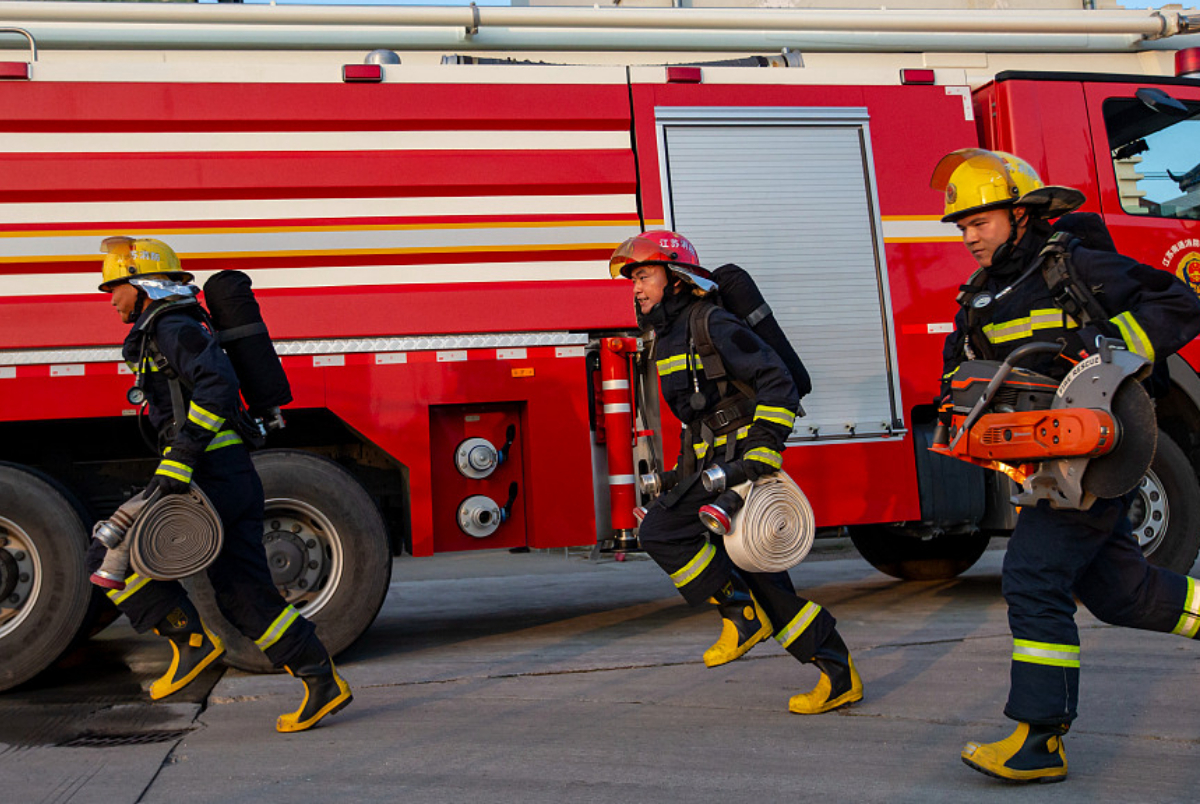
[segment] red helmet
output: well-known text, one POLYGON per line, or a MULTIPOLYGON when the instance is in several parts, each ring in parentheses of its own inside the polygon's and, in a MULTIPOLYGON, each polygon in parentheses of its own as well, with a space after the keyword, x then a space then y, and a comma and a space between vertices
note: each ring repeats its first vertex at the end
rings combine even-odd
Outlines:
POLYGON ((613 278, 621 277, 630 278, 633 270, 642 265, 651 264, 662 265, 703 292, 708 292, 716 288, 716 283, 712 281, 710 273, 700 265, 695 247, 684 237, 675 232, 664 230, 656 230, 642 233, 626 240, 617 247, 610 259, 610 272, 613 278))

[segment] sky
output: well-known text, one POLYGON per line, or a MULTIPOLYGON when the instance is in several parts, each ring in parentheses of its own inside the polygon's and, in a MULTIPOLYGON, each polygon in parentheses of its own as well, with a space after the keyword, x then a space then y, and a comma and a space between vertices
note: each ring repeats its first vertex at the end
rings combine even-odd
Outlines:
MULTIPOLYGON (((469 5, 471 0, 242 0, 247 4, 271 4, 273 1, 278 4, 361 5, 419 5, 450 6, 469 5)), ((1140 9, 1159 8, 1166 4, 1169 0, 1118 0, 1126 9, 1140 9)), ((482 6, 509 6, 509 0, 476 0, 476 4, 482 6)), ((1196 4, 1187 0, 1178 0, 1187 8, 1196 4)), ((199 2, 216 2, 216 0, 199 0, 199 2)))
MULTIPOLYGON (((393 5, 456 6, 466 6, 470 5, 471 0, 274 0, 274 4, 281 5, 301 4, 308 5, 341 5, 382 6, 393 5)), ((475 4, 479 6, 510 6, 509 0, 475 0, 475 4)), ((242 0, 245 5, 267 5, 272 4, 273 0, 242 0)), ((217 0, 198 0, 203 3, 208 2, 215 3, 217 0)))

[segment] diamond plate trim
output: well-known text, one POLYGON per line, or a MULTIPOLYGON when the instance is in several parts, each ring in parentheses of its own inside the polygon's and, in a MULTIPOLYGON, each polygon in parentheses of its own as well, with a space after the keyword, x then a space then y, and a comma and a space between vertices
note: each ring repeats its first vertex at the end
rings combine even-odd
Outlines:
MULTIPOLYGON (((335 339, 276 341, 274 345, 279 356, 337 354, 373 352, 403 352, 551 346, 587 345, 587 334, 564 332, 535 332, 531 333, 504 333, 481 335, 456 335, 354 339, 335 339)), ((120 347, 75 349, 0 351, 0 366, 19 366, 53 364, 72 364, 110 362, 123 362, 120 347)))
POLYGON ((302 340, 274 343, 279 356, 374 352, 448 351, 475 349, 575 345, 586 345, 588 339, 586 335, 566 332, 546 333, 514 333, 479 335, 461 335, 356 339, 302 340))
POLYGON ((49 364, 73 364, 107 362, 123 362, 120 348, 89 348, 83 349, 0 351, 0 366, 36 365, 49 364))

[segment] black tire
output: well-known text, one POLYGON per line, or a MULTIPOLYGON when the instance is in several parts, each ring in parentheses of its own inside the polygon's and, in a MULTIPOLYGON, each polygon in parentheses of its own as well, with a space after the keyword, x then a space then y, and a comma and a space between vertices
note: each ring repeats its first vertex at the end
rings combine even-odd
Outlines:
POLYGON ((33 472, 11 464, 0 464, 0 533, 5 543, 0 549, 0 585, 7 608, 0 609, 0 690, 6 690, 25 682, 53 664, 72 644, 85 626, 94 591, 84 567, 88 535, 75 503, 51 483, 33 472))
POLYGON ((1200 483, 1187 457, 1177 444, 1160 429, 1158 436, 1157 449, 1149 470, 1137 489, 1138 495, 1131 508, 1129 517, 1135 535, 1149 563, 1187 575, 1200 553, 1200 483))
MULTIPOLYGON (((264 522, 264 541, 277 585, 287 600, 316 625, 317 633, 332 656, 353 644, 370 627, 386 596, 391 576, 391 554, 386 526, 372 498, 351 474, 333 461, 299 450, 269 450, 253 453, 254 463, 263 483, 267 504, 264 522)), ((226 664, 253 672, 272 672, 261 651, 218 616, 208 583, 194 581, 189 585, 206 622, 226 640, 226 664)))
MULTIPOLYGON (((108 597, 105 589, 88 583, 91 593, 88 609, 81 627, 71 647, 79 645, 100 633, 119 618, 121 613, 108 597)), ((91 526, 98 518, 84 502, 69 488, 50 475, 36 468, 11 464, 1 464, 14 466, 49 484, 69 502, 83 523, 85 532, 90 532, 91 526)), ((85 546, 85 556, 87 547, 91 541, 86 541, 85 546)))
POLYGON ((851 540, 864 559, 881 572, 900 579, 922 581, 950 579, 957 576, 976 563, 988 546, 989 536, 982 534, 969 534, 941 535, 926 539, 921 539, 921 532, 915 527, 892 525, 872 525, 851 528, 851 540))

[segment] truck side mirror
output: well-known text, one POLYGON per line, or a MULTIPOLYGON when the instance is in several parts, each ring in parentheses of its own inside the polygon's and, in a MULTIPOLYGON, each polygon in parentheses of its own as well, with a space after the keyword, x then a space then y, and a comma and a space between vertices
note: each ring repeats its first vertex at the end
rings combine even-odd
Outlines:
POLYGON ((1146 106, 1155 112, 1172 114, 1184 116, 1190 116, 1191 112, 1188 107, 1159 88, 1139 88, 1134 95, 1146 106))

